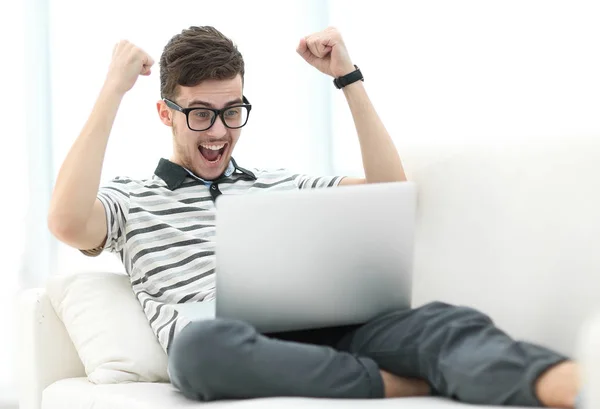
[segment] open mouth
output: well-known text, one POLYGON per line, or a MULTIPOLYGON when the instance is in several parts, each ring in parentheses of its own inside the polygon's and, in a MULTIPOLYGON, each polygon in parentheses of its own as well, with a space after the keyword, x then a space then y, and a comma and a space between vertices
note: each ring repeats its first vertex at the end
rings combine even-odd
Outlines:
POLYGON ((198 149, 201 155, 206 162, 210 165, 218 165, 222 158, 224 153, 228 146, 228 143, 222 143, 218 144, 203 144, 199 145, 198 149))

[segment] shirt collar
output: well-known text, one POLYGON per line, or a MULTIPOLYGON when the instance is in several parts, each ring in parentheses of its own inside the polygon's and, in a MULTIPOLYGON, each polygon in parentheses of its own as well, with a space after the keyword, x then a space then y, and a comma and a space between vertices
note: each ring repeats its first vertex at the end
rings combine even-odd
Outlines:
POLYGON ((155 171, 155 175, 164 180, 170 190, 174 190, 180 187, 186 178, 187 177, 191 177, 206 184, 207 183, 217 183, 225 179, 231 178, 237 171, 242 178, 256 180, 256 176, 251 172, 238 166, 235 160, 232 157, 224 173, 220 177, 215 180, 209 181, 203 179, 197 176, 187 169, 166 159, 161 158, 155 171))
MULTIPOLYGON (((235 169, 235 166, 231 160, 230 161, 228 165, 228 166, 222 175, 221 178, 230 176, 234 173, 235 169)), ((188 169, 184 167, 184 168, 188 173, 191 177, 204 183, 205 184, 210 184, 214 182, 212 181, 206 180, 197 176, 191 171, 188 169)))

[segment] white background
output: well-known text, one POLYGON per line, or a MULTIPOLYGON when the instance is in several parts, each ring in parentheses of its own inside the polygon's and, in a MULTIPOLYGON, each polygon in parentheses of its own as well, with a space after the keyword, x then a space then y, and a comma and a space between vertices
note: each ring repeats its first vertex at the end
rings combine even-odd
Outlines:
MULTIPOLYGON (((27 0, 28 7, 15 7, 0 14, 2 96, 0 106, 3 117, 0 142, 3 183, 0 213, 3 217, 2 254, 3 271, 0 289, 0 315, 3 325, 0 340, 0 401, 15 399, 13 324, 13 299, 20 286, 41 282, 50 273, 121 268, 109 255, 90 260, 45 236, 45 214, 51 184, 63 159, 86 120, 103 81, 114 43, 124 37, 146 49, 158 61, 162 49, 172 35, 191 25, 213 25, 236 41, 247 63, 245 93, 254 106, 249 125, 245 128, 235 156, 243 167, 286 167, 308 173, 362 175, 359 146, 342 92, 334 89, 330 79, 308 66, 294 51, 300 37, 333 24, 341 30, 354 62, 364 71, 365 85, 400 152, 420 146, 446 146, 448 150, 459 150, 469 145, 542 144, 566 135, 600 137, 600 1, 503 0, 499 1, 319 1, 175 1, 167 2, 109 0, 100 2, 50 1, 48 9, 37 7, 38 17, 32 17, 31 6, 42 1, 27 0), (48 37, 36 43, 35 51, 26 38, 45 35, 37 19, 45 13, 48 37), (34 55, 48 74, 32 78, 29 73, 36 73, 34 55), (32 180, 41 184, 40 194, 29 199, 32 180), (36 104, 38 111, 25 111, 39 95, 47 97, 36 104)), ((160 157, 170 157, 170 131, 159 122, 154 106, 159 96, 158 66, 150 78, 142 78, 124 101, 112 133, 102 179, 120 175, 150 177, 160 157)))

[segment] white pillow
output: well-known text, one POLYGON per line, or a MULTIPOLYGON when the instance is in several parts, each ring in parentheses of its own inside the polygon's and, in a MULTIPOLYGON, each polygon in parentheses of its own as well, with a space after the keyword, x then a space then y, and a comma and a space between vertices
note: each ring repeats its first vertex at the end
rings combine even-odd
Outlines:
POLYGON ((50 279, 47 286, 47 293, 58 316, 63 322, 85 368, 86 373, 90 381, 97 384, 103 384, 129 382, 169 382, 167 356, 155 336, 142 309, 131 288, 129 277, 123 274, 105 273, 79 273, 80 274, 54 276, 50 279))

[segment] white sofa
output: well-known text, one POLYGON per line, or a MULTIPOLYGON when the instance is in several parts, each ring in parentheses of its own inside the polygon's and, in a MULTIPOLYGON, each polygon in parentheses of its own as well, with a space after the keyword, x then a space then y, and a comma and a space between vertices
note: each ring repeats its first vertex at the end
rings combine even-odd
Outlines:
MULTIPOLYGON (((435 299, 476 307, 490 315, 498 325, 514 336, 541 344, 582 359, 589 399, 596 399, 600 392, 600 316, 593 320, 594 312, 600 309, 600 147, 591 139, 570 138, 547 143, 425 148, 400 146, 409 177, 420 185, 414 290, 415 306, 435 299)), ((44 289, 34 289, 23 293, 21 310, 21 409, 90 408, 102 409, 169 408, 206 406, 215 408, 272 407, 359 407, 446 408, 473 407, 441 399, 428 398, 372 401, 341 401, 279 398, 249 401, 202 403, 188 401, 167 383, 139 383, 96 385, 87 380, 82 364, 64 327, 52 308, 44 289)))

